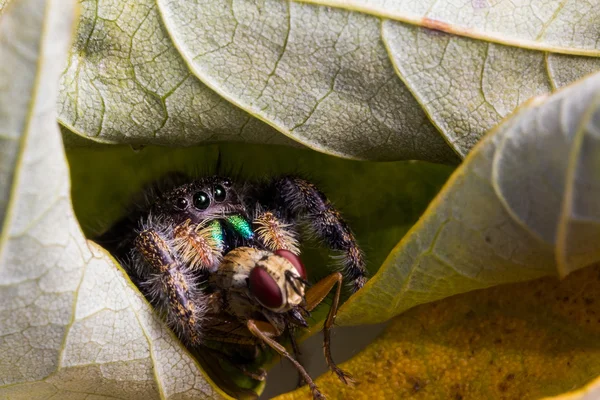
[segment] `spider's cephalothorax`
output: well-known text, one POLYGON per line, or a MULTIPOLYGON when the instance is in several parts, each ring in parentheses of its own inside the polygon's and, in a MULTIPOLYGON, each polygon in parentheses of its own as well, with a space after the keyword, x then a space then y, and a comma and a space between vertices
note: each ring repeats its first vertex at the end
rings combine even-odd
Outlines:
POLYGON ((132 279, 153 305, 163 312, 169 325, 189 347, 200 346, 204 339, 247 344, 265 343, 294 363, 317 398, 321 394, 299 363, 274 339, 297 326, 306 326, 305 316, 337 285, 334 302, 325 325, 325 355, 330 366, 344 382, 349 382, 346 375, 332 362, 329 347, 329 330, 333 324, 341 288, 342 274, 334 273, 308 289, 306 271, 299 260, 300 234, 296 228, 301 223, 329 248, 342 254, 344 276, 355 291, 363 286, 366 280, 363 256, 349 228, 322 192, 306 180, 288 176, 257 184, 237 183, 227 178, 215 176, 177 184, 166 190, 152 191, 143 205, 115 225, 97 240, 122 261, 132 279))

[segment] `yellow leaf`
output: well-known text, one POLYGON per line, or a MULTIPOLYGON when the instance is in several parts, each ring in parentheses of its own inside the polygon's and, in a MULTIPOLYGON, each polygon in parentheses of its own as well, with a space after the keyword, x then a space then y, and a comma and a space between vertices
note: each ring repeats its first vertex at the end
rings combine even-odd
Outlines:
MULTIPOLYGON (((553 277, 477 291, 418 307, 394 319, 383 335, 358 355, 341 366, 359 381, 353 389, 338 382, 336 375, 328 373, 316 381, 329 398, 375 399, 408 398, 431 399, 533 399, 556 395, 582 386, 600 374, 600 295, 600 267, 590 267, 574 273, 562 282, 553 277)), ((280 397, 280 400, 311 398, 306 387, 280 397)), ((563 400, 584 398, 582 393, 563 400)))

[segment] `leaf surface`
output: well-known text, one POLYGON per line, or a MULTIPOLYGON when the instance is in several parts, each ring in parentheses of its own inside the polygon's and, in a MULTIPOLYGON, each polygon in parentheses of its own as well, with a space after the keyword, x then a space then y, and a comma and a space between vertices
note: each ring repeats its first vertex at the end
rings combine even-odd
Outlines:
POLYGON ((598 165, 600 126, 600 75, 596 74, 552 96, 528 103, 484 139, 458 169, 418 222, 390 254, 376 276, 368 282, 364 289, 342 306, 337 322, 351 325, 384 321, 416 305, 479 288, 555 274, 564 275, 600 260, 600 251, 596 244, 599 233, 600 209, 593 200, 600 194, 600 179, 598 165))
MULTIPOLYGON (((600 346, 597 339, 600 332, 600 300, 598 296, 600 288, 600 268, 596 266, 576 272, 560 283, 555 277, 472 292, 441 301, 419 306, 395 318, 383 334, 358 355, 342 365, 358 382, 354 389, 341 384, 334 374, 328 373, 317 379, 317 383, 329 398, 371 399, 376 398, 461 399, 505 398, 536 399, 559 395, 555 399, 594 399, 594 383, 570 395, 560 394, 585 385, 600 374, 600 346)), ((312 398, 305 387, 296 391, 277 397, 278 400, 303 399, 312 398)))
POLYGON ((280 0, 215 2, 160 0, 155 3, 145 0, 134 4, 97 0, 85 0, 76 42, 61 82, 60 121, 72 131, 97 141, 116 143, 185 145, 229 141, 303 145, 327 153, 349 158, 380 160, 416 159, 452 163, 465 156, 482 135, 530 97, 548 93, 598 69, 598 30, 594 21, 597 10, 584 0, 551 2, 543 5, 527 4, 518 7, 507 1, 491 5, 485 0, 450 6, 447 2, 430 3, 358 0, 354 2, 314 1, 310 4, 280 0))
POLYGON ((211 386, 195 362, 157 318, 150 307, 108 256, 92 244, 88 244, 80 229, 71 206, 69 172, 56 121, 55 100, 61 63, 56 61, 66 58, 75 13, 73 2, 49 2, 38 0, 12 0, 0 18, 0 95, 0 174, 0 220, 2 227, 0 238, 0 382, 0 398, 33 398, 37 399, 86 397, 139 399, 160 398, 219 398, 222 394, 211 386))
MULTIPOLYGON (((504 18, 493 8, 472 19, 479 2, 465 3, 465 14, 443 13, 434 6, 415 20, 377 13, 367 5, 360 10, 284 1, 207 3, 164 0, 129 3, 99 0, 86 0, 68 63, 60 81, 59 120, 77 146, 87 137, 99 142, 188 146, 219 141, 237 141, 304 146, 346 158, 382 160, 418 159, 450 163, 467 154, 483 134, 533 95, 545 95, 598 69, 596 11, 581 1, 548 3, 544 10, 526 6, 504 18), (567 27, 578 9, 584 11, 572 32, 557 27, 567 27), (532 31, 523 32, 516 22, 531 21, 532 31), (542 29, 532 15, 541 17, 542 29)), ((90 235, 124 211, 129 195, 149 179, 180 166, 196 168, 220 154, 243 163, 238 168, 255 174, 292 172, 297 163, 322 178, 366 249, 373 274, 384 264, 365 289, 347 302, 338 315, 340 325, 384 321, 414 306, 466 291, 553 274, 564 275, 598 260, 598 196, 597 157, 599 77, 595 76, 550 98, 527 104, 476 148, 426 214, 384 261, 386 254, 413 223, 450 170, 424 163, 360 163, 277 146, 236 146, 168 151, 152 147, 123 156, 123 148, 78 149, 70 155, 77 215, 90 235)), ((0 396, 33 395, 40 398, 93 395, 132 398, 222 397, 206 378, 112 261, 84 239, 70 205, 69 178, 54 120, 53 104, 60 47, 66 44, 70 15, 55 4, 28 0, 0 1, 0 203, 0 301, 0 351, 0 396)), ((308 249, 314 279, 326 273, 324 253, 308 249)))

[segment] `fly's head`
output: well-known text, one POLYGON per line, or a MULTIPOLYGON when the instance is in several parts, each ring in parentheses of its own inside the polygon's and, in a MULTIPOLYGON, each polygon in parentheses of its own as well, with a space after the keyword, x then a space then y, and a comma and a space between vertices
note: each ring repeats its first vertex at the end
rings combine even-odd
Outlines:
POLYGON ((306 280, 306 271, 298 256, 287 250, 278 250, 273 254, 268 254, 258 261, 254 267, 250 272, 248 278, 248 292, 264 307, 275 313, 283 313, 289 311, 305 302, 306 280))
MULTIPOLYGON (((279 250, 275 253, 250 247, 239 247, 230 251, 223 259, 218 269, 210 278, 212 284, 225 290, 240 293, 259 309, 264 308, 273 313, 282 314, 287 312, 304 303, 307 283, 306 278, 306 271, 299 258, 291 252, 286 250, 279 250)), ((231 305, 236 308, 236 304, 231 305)), ((243 315, 239 317, 248 317, 243 315)))
POLYGON ((198 180, 184 184, 162 194, 152 207, 151 214, 159 215, 167 218, 177 225, 189 220, 192 224, 197 225, 211 219, 234 214, 245 214, 245 208, 232 181, 228 178, 215 176, 198 180))

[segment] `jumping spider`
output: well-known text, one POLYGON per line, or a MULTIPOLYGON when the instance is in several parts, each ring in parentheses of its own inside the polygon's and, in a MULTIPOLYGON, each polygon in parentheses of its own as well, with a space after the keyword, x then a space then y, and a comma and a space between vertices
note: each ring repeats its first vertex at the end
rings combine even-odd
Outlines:
MULTIPOLYGON (((335 272, 308 288, 306 271, 299 258, 299 223, 306 225, 311 233, 333 251, 340 252, 345 278, 351 285, 353 291, 360 289, 367 280, 363 256, 350 229, 322 192, 308 181, 292 176, 286 176, 265 182, 251 183, 235 182, 228 178, 216 176, 193 180, 178 175, 167 188, 156 185, 142 205, 97 239, 120 260, 133 281, 150 301, 166 318, 168 324, 189 348, 201 347, 204 341, 226 342, 255 347, 267 345, 292 362, 317 399, 323 396, 301 364, 276 340, 286 333, 290 335, 295 353, 297 348, 290 333, 296 326, 307 327, 306 318, 337 284, 332 305, 324 325, 324 352, 329 367, 345 384, 352 381, 332 360, 330 349, 330 330, 334 321, 344 278, 341 272, 335 272)), ((254 374, 240 367, 243 372, 256 379, 264 379, 264 370, 254 374)))

